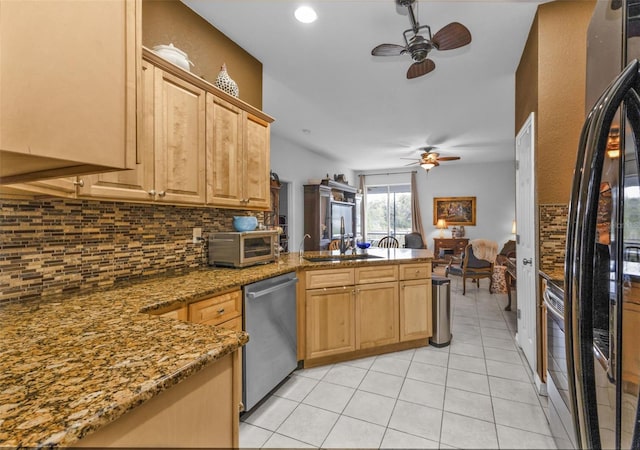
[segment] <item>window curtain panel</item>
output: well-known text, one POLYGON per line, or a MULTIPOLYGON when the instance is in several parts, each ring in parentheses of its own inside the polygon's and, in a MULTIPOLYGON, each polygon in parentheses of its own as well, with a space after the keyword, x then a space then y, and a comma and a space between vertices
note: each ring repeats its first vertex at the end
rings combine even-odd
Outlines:
POLYGON ((362 236, 363 242, 367 242, 366 234, 367 236, 367 231, 365 227, 366 219, 365 215, 366 213, 366 207, 364 198, 365 194, 365 175, 361 174, 359 177, 359 186, 360 192, 363 197, 360 203, 360 228, 362 232, 362 236))
POLYGON ((422 237, 424 242, 426 243, 422 222, 419 201, 416 176, 416 172, 415 171, 411 173, 411 203, 412 225, 412 231, 419 233, 422 237))

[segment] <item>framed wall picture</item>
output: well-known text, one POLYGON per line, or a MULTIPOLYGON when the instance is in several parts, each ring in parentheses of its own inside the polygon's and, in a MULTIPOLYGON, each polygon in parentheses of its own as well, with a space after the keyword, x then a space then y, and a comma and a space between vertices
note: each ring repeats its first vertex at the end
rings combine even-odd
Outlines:
POLYGON ((439 219, 445 219, 447 226, 453 225, 476 226, 476 197, 434 197, 433 208, 433 224, 436 225, 439 219))

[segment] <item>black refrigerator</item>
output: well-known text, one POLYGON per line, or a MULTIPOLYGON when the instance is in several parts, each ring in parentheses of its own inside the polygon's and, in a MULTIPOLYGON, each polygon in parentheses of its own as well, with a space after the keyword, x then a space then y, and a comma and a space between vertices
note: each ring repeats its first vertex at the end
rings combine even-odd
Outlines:
POLYGON ((640 0, 598 0, 588 32, 586 105, 589 110, 581 134, 570 202, 566 250, 564 294, 564 316, 569 395, 576 446, 580 448, 640 448, 640 418, 638 408, 640 377, 640 198, 638 157, 640 142, 640 0))

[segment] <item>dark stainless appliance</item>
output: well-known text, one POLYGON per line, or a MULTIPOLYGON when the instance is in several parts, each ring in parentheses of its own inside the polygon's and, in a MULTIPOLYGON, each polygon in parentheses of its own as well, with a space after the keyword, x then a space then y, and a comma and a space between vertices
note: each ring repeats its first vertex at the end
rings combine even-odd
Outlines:
POLYGON ((278 234, 277 230, 260 230, 258 231, 234 232, 222 232, 212 233, 209 235, 208 250, 208 260, 210 265, 233 267, 246 267, 258 264, 270 263, 274 261, 278 234))
POLYGON ((640 377, 640 269, 634 249, 640 245, 640 200, 638 156, 640 143, 640 65, 636 58, 640 58, 640 0, 609 0, 595 2, 594 14, 588 32, 587 71, 587 104, 591 106, 582 130, 569 212, 565 268, 564 307, 570 402, 577 446, 581 448, 640 448, 640 418, 638 408, 640 377))
POLYGON ((250 340, 243 348, 243 402, 247 411, 251 410, 257 403, 297 368, 296 277, 295 273, 289 273, 244 286, 244 330, 249 334, 250 340))

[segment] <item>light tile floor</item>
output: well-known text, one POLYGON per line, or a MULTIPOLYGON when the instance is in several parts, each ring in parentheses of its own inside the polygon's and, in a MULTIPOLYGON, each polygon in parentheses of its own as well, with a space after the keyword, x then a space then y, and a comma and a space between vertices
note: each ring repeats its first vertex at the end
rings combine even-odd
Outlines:
POLYGON ((514 341, 516 326, 515 312, 505 312, 506 294, 489 294, 486 280, 482 280, 480 290, 468 282, 466 297, 462 295, 461 279, 452 278, 451 289, 453 338, 450 346, 439 348, 431 346, 314 368, 295 371, 275 392, 253 411, 240 419, 240 447, 247 448, 519 448, 555 449, 547 421, 547 398, 536 394, 528 364, 514 341))

